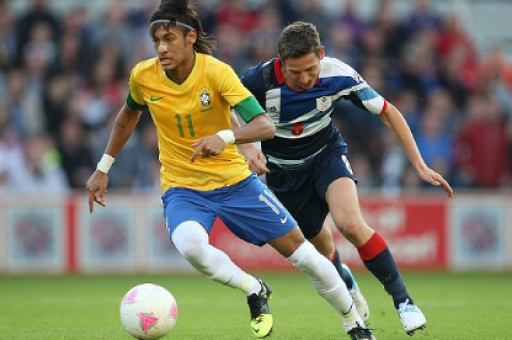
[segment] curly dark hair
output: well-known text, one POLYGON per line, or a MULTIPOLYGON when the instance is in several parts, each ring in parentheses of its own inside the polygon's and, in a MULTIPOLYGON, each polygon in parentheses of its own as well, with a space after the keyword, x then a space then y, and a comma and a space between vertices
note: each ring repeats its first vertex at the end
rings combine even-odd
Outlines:
MULTIPOLYGON (((211 55, 216 46, 215 39, 209 36, 204 32, 201 21, 196 11, 194 6, 190 0, 162 0, 159 6, 155 10, 150 18, 150 23, 157 20, 169 20, 173 22, 177 21, 192 27, 197 31, 197 39, 194 45, 194 50, 197 52, 211 55)), ((157 23, 150 26, 150 35, 153 36, 156 29, 163 26, 167 29, 172 26, 172 23, 157 23)), ((176 26, 181 30, 184 36, 189 32, 188 28, 181 26, 176 26)))

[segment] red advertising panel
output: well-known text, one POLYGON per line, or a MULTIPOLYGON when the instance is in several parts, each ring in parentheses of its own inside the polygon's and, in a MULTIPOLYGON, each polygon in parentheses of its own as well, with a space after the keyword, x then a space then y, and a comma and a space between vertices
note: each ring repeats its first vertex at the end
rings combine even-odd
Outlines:
MULTIPOLYGON (((363 215, 368 225, 377 231, 385 238, 395 257, 396 262, 400 267, 417 268, 443 268, 447 267, 446 243, 447 210, 446 201, 442 198, 401 197, 395 200, 378 197, 366 197, 361 199, 361 204, 363 215)), ((221 221, 217 222, 211 237, 211 243, 224 251, 239 265, 244 268, 261 269, 289 269, 293 267, 272 248, 267 245, 260 248, 242 241, 228 231, 221 221)), ((362 267, 363 265, 354 246, 349 243, 331 224, 335 240, 343 262, 355 267, 362 267)))
MULTIPOLYGON (((368 225, 383 236, 391 250, 399 267, 404 268, 425 268, 429 267, 443 268, 447 266, 446 243, 447 211, 446 201, 442 198, 401 197, 397 199, 388 199, 381 197, 366 197, 361 200, 362 213, 368 225)), ((355 267, 363 265, 354 246, 344 239, 337 231, 333 231, 343 261, 355 267)))

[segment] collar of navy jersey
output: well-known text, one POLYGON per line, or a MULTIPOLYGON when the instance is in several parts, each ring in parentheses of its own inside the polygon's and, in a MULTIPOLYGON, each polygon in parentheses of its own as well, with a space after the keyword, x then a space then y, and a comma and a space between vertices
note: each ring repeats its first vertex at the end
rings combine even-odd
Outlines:
POLYGON ((156 24, 173 24, 177 26, 181 26, 186 28, 190 30, 194 30, 195 29, 191 26, 187 24, 180 22, 176 20, 162 19, 158 19, 160 20, 155 20, 150 23, 150 27, 151 27, 156 24))
POLYGON ((283 85, 285 82, 283 75, 281 71, 282 59, 280 58, 276 58, 276 59, 273 66, 274 66, 274 72, 278 81, 279 85, 283 85))

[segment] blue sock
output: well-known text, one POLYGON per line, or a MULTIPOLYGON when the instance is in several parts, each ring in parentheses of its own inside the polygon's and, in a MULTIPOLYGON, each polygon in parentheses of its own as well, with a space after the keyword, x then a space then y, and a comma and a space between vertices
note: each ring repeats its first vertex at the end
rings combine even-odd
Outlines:
POLYGON ((343 269, 339 254, 339 253, 336 248, 335 250, 335 254, 332 260, 330 261, 333 263, 337 270, 340 276, 345 283, 348 289, 349 290, 353 288, 353 281, 351 276, 347 271, 343 269))
POLYGON ((365 260, 363 261, 368 270, 384 285, 384 288, 387 293, 392 296, 395 308, 398 308, 399 304, 406 301, 408 299, 410 303, 414 303, 412 299, 408 293, 403 280, 392 255, 388 247, 386 247, 383 251, 371 259, 365 260))

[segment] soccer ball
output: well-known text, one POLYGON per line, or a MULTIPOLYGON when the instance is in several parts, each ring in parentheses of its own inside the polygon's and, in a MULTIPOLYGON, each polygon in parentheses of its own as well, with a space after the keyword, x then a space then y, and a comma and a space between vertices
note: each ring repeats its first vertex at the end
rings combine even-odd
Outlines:
POLYGON ((144 283, 131 288, 124 296, 121 302, 120 309, 120 315, 122 323, 126 331, 135 338, 141 340, 155 340, 160 339, 169 333, 174 327, 177 321, 178 310, 176 301, 173 295, 166 289, 158 285, 150 283, 144 283))

